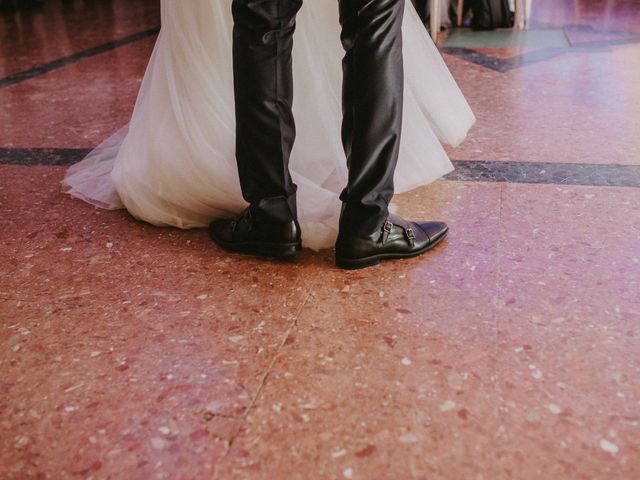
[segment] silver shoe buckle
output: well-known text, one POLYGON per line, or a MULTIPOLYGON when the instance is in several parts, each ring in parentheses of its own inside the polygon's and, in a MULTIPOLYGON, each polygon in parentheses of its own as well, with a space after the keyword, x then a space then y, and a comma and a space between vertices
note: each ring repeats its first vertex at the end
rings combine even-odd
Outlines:
POLYGON ((387 221, 386 220, 383 227, 383 231, 387 233, 390 233, 393 226, 393 225, 391 222, 387 221))
POLYGON ((410 228, 406 228, 405 231, 408 242, 410 247, 413 248, 415 245, 415 239, 416 237, 414 231, 410 228))

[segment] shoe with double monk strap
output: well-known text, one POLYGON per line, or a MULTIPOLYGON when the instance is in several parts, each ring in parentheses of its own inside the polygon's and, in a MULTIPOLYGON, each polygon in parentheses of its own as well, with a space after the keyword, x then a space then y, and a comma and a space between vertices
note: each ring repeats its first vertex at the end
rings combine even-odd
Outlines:
POLYGON ((355 269, 368 267, 376 264, 383 260, 408 258, 419 255, 431 249, 445 238, 449 230, 447 225, 443 222, 410 222, 396 215, 390 214, 380 230, 375 232, 369 236, 355 236, 339 235, 336 244, 336 266, 347 269, 355 269))
POLYGON ((213 221, 209 226, 209 234, 212 240, 227 251, 274 257, 293 257, 301 248, 301 234, 298 222, 294 220, 284 223, 273 223, 259 222, 253 219, 249 207, 236 218, 213 221))

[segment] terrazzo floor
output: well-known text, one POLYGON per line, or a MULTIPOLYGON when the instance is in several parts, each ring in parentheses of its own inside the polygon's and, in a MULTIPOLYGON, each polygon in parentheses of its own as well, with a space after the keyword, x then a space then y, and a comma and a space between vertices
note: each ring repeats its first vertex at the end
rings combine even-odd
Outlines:
POLYGON ((101 211, 61 193, 59 183, 69 165, 128 121, 159 24, 158 0, 49 0, 42 9, 0 13, 0 479, 444 479, 448 480, 555 479, 637 480, 640 473, 640 5, 634 0, 533 2, 531 29, 564 31, 570 47, 443 47, 444 57, 479 120, 465 143, 449 152, 458 169, 443 180, 396 197, 403 217, 446 219, 452 230, 447 240, 427 255, 354 272, 336 269, 332 251, 303 251, 295 263, 226 254, 210 243, 205 231, 159 228, 133 220, 125 211, 101 211))

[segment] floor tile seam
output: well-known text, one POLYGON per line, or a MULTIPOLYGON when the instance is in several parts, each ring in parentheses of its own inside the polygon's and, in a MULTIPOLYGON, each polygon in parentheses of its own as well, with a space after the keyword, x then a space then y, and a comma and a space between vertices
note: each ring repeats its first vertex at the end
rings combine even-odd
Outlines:
MULTIPOLYGON (((579 54, 600 53, 605 49, 635 45, 639 43, 638 38, 623 40, 613 40, 594 42, 578 42, 568 47, 540 48, 504 58, 478 51, 478 49, 489 47, 475 46, 449 46, 444 45, 440 47, 440 52, 451 55, 462 60, 501 74, 506 74, 519 69, 562 58, 568 54, 579 54)), ((502 47, 506 48, 518 48, 516 47, 502 47)))
POLYGON ((563 48, 549 49, 543 50, 541 49, 519 54, 514 56, 503 58, 477 51, 477 49, 466 47, 444 47, 440 52, 452 55, 462 60, 500 74, 508 74, 514 71, 525 67, 532 66, 545 61, 556 59, 567 53, 569 49, 563 48))
POLYGON ((573 44, 569 35, 569 31, 565 28, 562 28, 562 32, 565 39, 569 47, 573 47, 573 44))
POLYGON ((493 402, 495 419, 496 421, 495 430, 493 435, 496 443, 499 441, 500 425, 500 403, 498 400, 500 397, 500 390, 497 375, 498 369, 496 368, 499 356, 499 333, 500 323, 499 318, 500 306, 503 297, 501 261, 502 257, 502 239, 504 235, 503 208, 506 185, 501 183, 499 192, 498 219, 498 232, 496 250, 496 267, 495 271, 496 289, 496 301, 493 326, 494 326, 493 335, 494 340, 493 345, 493 361, 494 365, 490 366, 490 370, 493 374, 494 380, 489 379, 491 384, 495 401, 493 402))
POLYGON ((143 31, 136 32, 121 38, 79 51, 63 57, 58 58, 49 62, 40 64, 22 71, 16 72, 0 78, 0 89, 6 88, 47 74, 101 54, 113 51, 125 46, 150 37, 157 34, 160 30, 160 27, 154 27, 143 31))
MULTIPOLYGON (((312 295, 312 288, 307 288, 305 297, 292 317, 291 321, 283 335, 279 345, 273 357, 262 376, 260 383, 250 403, 245 409, 244 413, 239 418, 235 430, 231 437, 228 439, 227 446, 225 453, 218 461, 214 467, 212 479, 216 480, 218 465, 228 457, 234 442, 240 435, 240 431, 257 403, 262 392, 266 386, 269 377, 277 360, 279 359, 285 344, 288 339, 297 326, 299 317, 312 295)), ((296 283, 295 288, 300 284, 296 283)))
POLYGON ((633 186, 618 184, 598 184, 576 183, 539 182, 517 180, 494 179, 478 178, 452 177, 442 177, 442 181, 451 182, 475 183, 511 185, 536 186, 538 185, 543 186, 570 187, 599 188, 604 188, 635 189, 640 189, 640 186, 631 185, 633 186))
POLYGON ((474 44, 462 45, 448 45, 444 44, 440 47, 444 53, 456 52, 457 51, 464 54, 475 54, 500 61, 506 61, 514 59, 519 59, 533 53, 571 53, 575 52, 582 53, 587 53, 592 52, 599 53, 601 48, 634 45, 640 43, 640 35, 623 39, 615 39, 591 41, 584 41, 572 42, 568 40, 568 46, 529 46, 511 45, 505 46, 474 44), (482 49, 503 49, 520 50, 521 52, 516 55, 505 57, 499 57, 480 51, 482 49))
MULTIPOLYGON (((541 185, 634 188, 640 188, 640 165, 551 162, 520 162, 483 159, 472 160, 452 159, 455 170, 441 178, 448 181, 457 181, 541 185)), ((0 166, 33 167, 39 166, 54 167, 67 167, 80 160, 87 151, 83 149, 17 149, 0 147, 0 166)))
MULTIPOLYGON (((77 163, 76 158, 86 155, 96 147, 6 147, 0 146, 0 166, 22 166, 26 167, 39 166, 67 167, 77 163), (30 163, 24 159, 8 160, 8 158, 22 153, 33 153, 32 158, 36 158, 30 163), (67 159, 58 157, 63 155, 68 155, 67 159), (62 163, 51 163, 58 159, 62 163)), ((451 162, 460 167, 471 165, 502 166, 507 165, 514 168, 527 167, 548 167, 583 168, 587 167, 600 168, 640 169, 640 164, 610 163, 598 163, 551 161, 525 161, 503 160, 492 158, 451 158, 451 162)))
POLYGON ((245 410, 241 418, 244 422, 256 404, 265 386, 274 366, 281 354, 286 342, 294 331, 298 324, 298 320, 302 311, 303 311, 312 295, 312 291, 307 289, 305 297, 298 307, 282 337, 280 342, 270 362, 262 376, 260 384, 249 406, 245 410))
POLYGON ((452 159, 455 169, 443 178, 450 180, 475 181, 485 181, 497 183, 547 184, 552 185, 587 186, 603 186, 636 188, 640 187, 640 165, 554 162, 541 162, 537 161, 523 162, 505 161, 485 159, 470 160, 452 159))

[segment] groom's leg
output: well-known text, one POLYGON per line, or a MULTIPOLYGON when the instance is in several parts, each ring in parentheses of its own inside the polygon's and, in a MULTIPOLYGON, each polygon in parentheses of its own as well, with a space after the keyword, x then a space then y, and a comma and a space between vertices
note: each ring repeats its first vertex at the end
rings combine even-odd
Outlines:
POLYGON ((388 215, 388 205, 394 193, 393 177, 399 153, 402 119, 403 94, 402 21, 404 10, 404 0, 340 0, 340 20, 342 27, 342 42, 346 52, 343 62, 343 123, 342 134, 349 172, 348 184, 342 193, 343 209, 340 221, 340 232, 346 234, 367 235, 381 228, 388 215))
POLYGON ((296 14, 302 4, 302 0, 233 0, 232 10, 234 19, 233 48, 234 81, 237 130, 236 154, 243 197, 251 204, 251 212, 257 220, 285 222, 296 219, 296 187, 291 178, 288 166, 295 135, 295 127, 292 112, 293 91, 291 54, 296 14))

